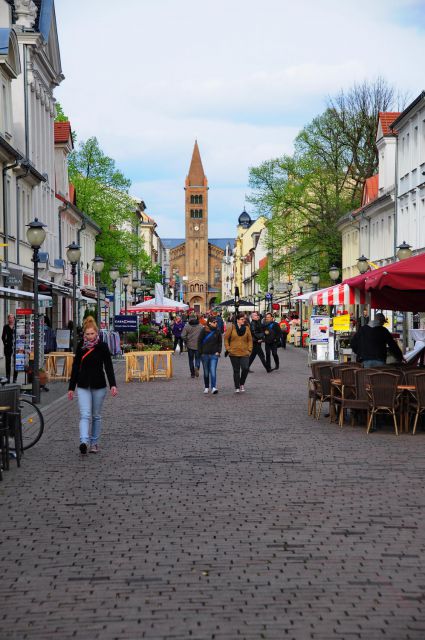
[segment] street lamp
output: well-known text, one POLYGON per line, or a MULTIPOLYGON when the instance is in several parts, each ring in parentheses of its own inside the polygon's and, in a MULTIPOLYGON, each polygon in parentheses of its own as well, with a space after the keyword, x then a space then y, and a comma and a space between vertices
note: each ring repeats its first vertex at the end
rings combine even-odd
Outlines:
POLYGON ((36 218, 27 225, 27 240, 33 251, 32 261, 34 265, 34 338, 33 367, 32 390, 33 400, 36 404, 40 402, 39 358, 40 344, 38 293, 38 274, 39 250, 46 237, 45 225, 36 218))
POLYGON ((139 286, 140 282, 139 278, 136 276, 132 279, 131 283, 131 287, 133 290, 133 303, 136 304, 137 304, 137 290, 139 286))
POLYGON ((339 277, 340 273, 339 268, 334 264, 330 267, 329 272, 329 276, 330 278, 333 282, 335 284, 339 277))
POLYGON ((128 284, 129 286, 131 280, 130 275, 127 273, 120 278, 124 287, 125 310, 125 314, 127 314, 127 292, 128 284))
POLYGON ((71 265, 71 270, 73 289, 73 321, 72 338, 73 352, 76 353, 77 345, 77 311, 76 288, 76 265, 79 263, 81 255, 81 250, 79 245, 74 241, 67 247, 67 258, 71 265))
POLYGON ((93 269, 95 272, 96 283, 97 293, 97 321, 98 327, 100 330, 101 322, 101 313, 100 290, 100 274, 104 267, 104 262, 103 258, 99 256, 95 256, 92 262, 93 264, 93 269))
POLYGON ((291 292, 293 287, 293 283, 290 281, 289 280, 286 284, 286 288, 288 293, 288 304, 289 314, 291 311, 291 292))
POLYGON ((319 282, 320 282, 320 274, 316 271, 311 274, 311 283, 312 281, 314 291, 317 291, 319 282))
POLYGON ((116 301, 116 282, 119 275, 119 271, 117 267, 115 266, 114 266, 110 268, 109 272, 109 276, 112 282, 113 290, 113 304, 112 325, 114 331, 115 329, 115 323, 116 301))
POLYGON ((270 311, 272 314, 273 310, 273 300, 274 286, 272 282, 269 286, 270 300, 269 299, 270 305, 270 311))
MULTIPOLYGON (((302 300, 299 300, 299 305, 300 327, 300 347, 302 347, 303 321, 303 304, 302 300)), ((299 294, 302 295, 305 282, 304 278, 301 275, 297 280, 297 282, 299 290, 299 294)))
POLYGON ((400 261, 401 260, 412 257, 412 249, 411 245, 410 245, 404 241, 396 248, 398 249, 397 253, 397 257, 400 261))
POLYGON ((357 267, 359 271, 360 275, 365 273, 369 270, 370 266, 369 265, 368 258, 367 258, 362 254, 358 259, 357 263, 357 267))
MULTIPOLYGON (((397 257, 400 261, 411 257, 412 253, 412 247, 404 241, 396 248, 398 249, 397 253, 397 257)), ((403 313, 403 345, 405 352, 408 345, 407 332, 408 328, 407 324, 407 313, 405 310, 403 313)))

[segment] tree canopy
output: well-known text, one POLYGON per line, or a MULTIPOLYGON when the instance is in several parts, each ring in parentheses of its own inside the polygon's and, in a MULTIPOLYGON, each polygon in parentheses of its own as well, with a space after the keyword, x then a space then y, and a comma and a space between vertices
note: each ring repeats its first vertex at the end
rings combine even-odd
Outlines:
POLYGON ((268 268, 276 274, 285 273, 291 276, 307 276, 317 269, 322 275, 323 282, 329 279, 328 271, 331 264, 341 265, 341 236, 336 224, 342 216, 360 205, 364 180, 377 172, 378 162, 375 141, 379 112, 391 109, 396 98, 395 91, 381 78, 372 83, 365 83, 355 86, 347 92, 342 91, 334 98, 329 98, 326 110, 303 128, 295 139, 294 153, 266 161, 250 170, 249 183, 253 193, 248 200, 255 205, 258 213, 267 216, 267 241, 272 263, 268 268))
POLYGON ((76 150, 69 156, 69 176, 76 189, 77 206, 98 224, 101 229, 101 233, 96 242, 96 251, 105 261, 104 279, 108 280, 107 273, 112 266, 117 265, 123 274, 131 266, 135 269, 142 270, 153 282, 161 280, 159 270, 153 265, 143 247, 143 242, 136 230, 138 223, 136 212, 137 202, 128 194, 131 183, 117 167, 114 160, 103 153, 96 137, 91 137, 86 142, 81 142, 76 150))

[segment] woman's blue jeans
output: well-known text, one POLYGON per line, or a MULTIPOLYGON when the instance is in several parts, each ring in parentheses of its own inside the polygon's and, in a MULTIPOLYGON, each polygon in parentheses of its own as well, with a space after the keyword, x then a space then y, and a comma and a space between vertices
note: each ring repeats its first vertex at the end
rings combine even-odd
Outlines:
POLYGON ((201 358, 203 366, 204 376, 204 380, 205 388, 209 388, 211 380, 211 388, 216 387, 216 373, 218 361, 218 356, 213 354, 202 354, 201 358))
POLYGON ((78 398, 80 413, 80 443, 97 444, 101 433, 101 410, 107 391, 106 387, 99 389, 87 389, 78 387, 78 398))

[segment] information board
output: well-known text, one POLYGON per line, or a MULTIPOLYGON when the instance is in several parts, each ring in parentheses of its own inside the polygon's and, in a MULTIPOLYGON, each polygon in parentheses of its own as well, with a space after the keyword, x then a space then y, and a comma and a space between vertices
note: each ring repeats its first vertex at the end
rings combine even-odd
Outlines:
POLYGON ((133 315, 115 315, 114 323, 114 327, 115 331, 122 332, 132 332, 137 331, 138 325, 138 321, 137 316, 133 315))
POLYGON ((57 348, 58 350, 65 349, 69 349, 70 347, 70 337, 71 333, 70 330, 66 329, 57 329, 56 332, 56 338, 57 348))
POLYGON ((310 344, 329 344, 329 337, 330 317, 326 316, 311 316, 310 321, 310 336, 309 340, 310 344))

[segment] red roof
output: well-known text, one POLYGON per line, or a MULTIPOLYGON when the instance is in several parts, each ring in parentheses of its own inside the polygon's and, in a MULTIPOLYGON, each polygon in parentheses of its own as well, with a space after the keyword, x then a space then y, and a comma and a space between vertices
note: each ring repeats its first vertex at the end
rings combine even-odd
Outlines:
POLYGON ((390 129, 390 125, 397 119, 401 112, 379 112, 379 120, 381 123, 382 131, 384 136, 388 135, 392 135, 394 132, 390 129))
POLYGON ((65 122, 54 122, 54 131, 55 143, 67 143, 70 137, 72 139, 71 124, 70 126, 69 120, 65 122))
POLYGON ((374 176, 367 178, 365 182, 363 187, 362 202, 362 208, 368 204, 374 200, 378 197, 379 183, 379 174, 374 175, 374 176))

